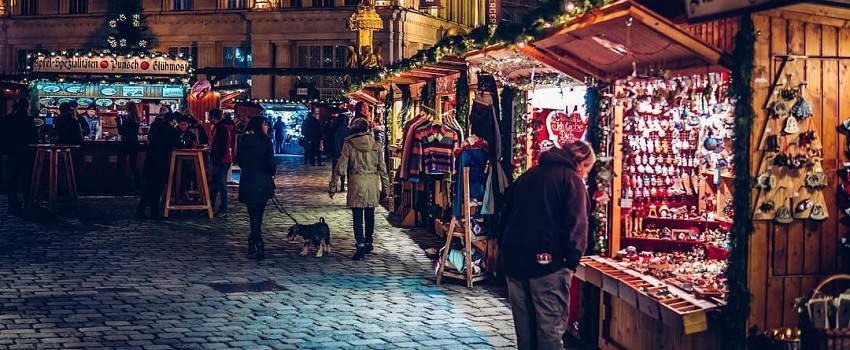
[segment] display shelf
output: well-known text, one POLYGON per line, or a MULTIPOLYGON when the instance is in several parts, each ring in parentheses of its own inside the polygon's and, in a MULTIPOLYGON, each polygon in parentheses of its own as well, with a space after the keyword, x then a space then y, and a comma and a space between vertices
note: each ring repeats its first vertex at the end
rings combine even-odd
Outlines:
MULTIPOLYGON (((722 228, 729 229, 731 226, 731 221, 725 219, 721 221, 719 217, 712 221, 701 219, 677 219, 673 218, 651 217, 647 217, 643 219, 645 222, 656 222, 661 225, 667 226, 671 226, 675 228, 681 228, 688 227, 686 223, 694 223, 698 225, 705 225, 704 228, 722 228)), ((697 226, 697 228, 702 228, 702 226, 697 226)))
POLYGON ((723 260, 728 258, 729 251, 726 249, 707 242, 680 240, 669 240, 649 238, 631 237, 623 237, 620 243, 624 246, 634 246, 640 251, 688 251, 697 246, 705 247, 707 256, 712 259, 723 260))
POLYGON ((582 258, 575 275, 579 279, 599 287, 604 291, 626 302, 650 317, 681 331, 686 335, 702 332, 708 330, 708 319, 707 314, 718 308, 720 304, 711 300, 704 300, 675 286, 653 277, 641 274, 635 271, 618 265, 610 260, 596 256, 582 258))

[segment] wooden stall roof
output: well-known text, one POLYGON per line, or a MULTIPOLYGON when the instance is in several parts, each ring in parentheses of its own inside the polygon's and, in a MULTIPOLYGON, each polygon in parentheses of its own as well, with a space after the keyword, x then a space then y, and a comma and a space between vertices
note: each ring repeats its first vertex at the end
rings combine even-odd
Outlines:
POLYGON ((389 83, 402 84, 414 84, 456 74, 467 68, 466 63, 463 58, 452 56, 443 56, 439 62, 406 71, 397 75, 389 76, 385 77, 383 82, 379 83, 381 85, 389 83))
POLYGON ((646 75, 650 70, 684 72, 693 69, 701 69, 703 73, 708 69, 722 68, 726 60, 721 51, 695 38, 662 16, 631 0, 622 0, 594 10, 570 21, 567 25, 554 29, 546 37, 526 46, 539 52, 581 74, 606 81, 616 80, 633 74, 646 75))
POLYGON ((565 65, 538 51, 529 45, 520 44, 514 47, 495 47, 471 52, 464 57, 474 69, 480 69, 495 76, 502 84, 523 80, 528 80, 533 76, 537 77, 550 76, 559 76, 564 80, 581 80, 585 75, 569 66, 565 65))

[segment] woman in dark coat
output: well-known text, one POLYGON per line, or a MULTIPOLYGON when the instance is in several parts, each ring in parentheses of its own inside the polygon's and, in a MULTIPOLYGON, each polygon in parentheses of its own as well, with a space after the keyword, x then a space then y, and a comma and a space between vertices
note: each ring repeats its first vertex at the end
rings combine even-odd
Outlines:
POLYGON ((159 204, 167 182, 170 165, 171 154, 177 142, 177 132, 174 126, 174 113, 168 112, 160 119, 154 122, 151 126, 149 134, 149 144, 145 159, 143 171, 143 175, 146 181, 144 192, 137 208, 136 215, 137 219, 145 219, 145 209, 150 208, 150 217, 154 219, 161 219, 162 215, 159 204))
POLYGON ((276 167, 272 142, 268 135, 268 126, 263 118, 251 118, 247 125, 245 134, 241 136, 236 155, 236 161, 241 170, 239 188, 238 200, 246 205, 248 210, 251 229, 248 252, 249 256, 255 254, 258 260, 264 258, 264 245, 261 229, 264 212, 268 200, 273 197, 275 187, 273 177, 276 172, 276 167))
POLYGON ((140 145, 138 138, 141 118, 136 103, 131 101, 127 103, 126 107, 127 115, 118 115, 116 118, 116 123, 121 140, 119 144, 117 166, 118 170, 117 175, 117 185, 119 193, 124 193, 126 189, 124 182, 124 173, 125 165, 129 158, 129 166, 133 178, 134 192, 138 192, 141 187, 140 175, 137 165, 138 152, 140 145))

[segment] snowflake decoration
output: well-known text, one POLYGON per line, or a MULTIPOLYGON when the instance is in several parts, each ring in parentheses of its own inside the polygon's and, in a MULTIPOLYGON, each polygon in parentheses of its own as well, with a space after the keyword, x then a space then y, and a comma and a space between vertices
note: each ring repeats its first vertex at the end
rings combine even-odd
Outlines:
POLYGON ((139 47, 146 47, 147 43, 147 41, 145 40, 140 40, 139 43, 139 47))
POLYGON ((139 20, 141 19, 141 15, 139 14, 133 14, 133 16, 132 16, 134 20, 139 20))
POLYGON ((121 47, 126 47, 127 45, 127 40, 125 39, 120 39, 119 43, 121 47))
POLYGON ((118 19, 121 21, 125 21, 127 18, 125 14, 120 14, 122 15, 119 15, 118 19))
POLYGON ((117 22, 114 20, 112 20, 109 22, 109 26, 112 28, 116 28, 117 26, 117 22))
POLYGON ((141 22, 138 20, 133 20, 133 26, 135 27, 139 27, 141 26, 141 22))

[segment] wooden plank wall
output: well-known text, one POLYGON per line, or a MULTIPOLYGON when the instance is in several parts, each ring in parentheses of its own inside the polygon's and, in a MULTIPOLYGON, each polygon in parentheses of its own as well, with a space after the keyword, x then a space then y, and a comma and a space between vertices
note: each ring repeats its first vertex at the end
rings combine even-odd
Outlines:
MULTIPOLYGON (((839 89, 840 84, 850 84, 850 59, 806 59, 788 63, 794 74, 807 82, 806 94, 814 109, 813 127, 820 137, 824 147, 823 169, 829 177, 829 184, 824 193, 830 217, 823 223, 796 221, 788 225, 779 225, 772 222, 755 221, 755 230, 750 243, 750 288, 753 294, 749 324, 761 330, 783 326, 796 326, 798 319, 793 304, 795 298, 809 295, 817 283, 826 276, 837 273, 840 267, 837 246, 848 229, 839 223, 840 213, 834 199, 838 183, 837 170, 846 157, 841 152, 844 137, 837 133, 836 127, 850 112, 850 89, 839 89)), ((850 29, 809 22, 805 16, 778 11, 755 14, 754 21, 758 35, 756 43, 756 64, 753 84, 755 109, 754 132, 751 137, 753 177, 759 168, 763 153, 758 147, 766 122, 766 113, 763 107, 770 90, 770 84, 778 73, 780 62, 774 58, 778 55, 833 56, 838 55, 850 56, 850 29)))
POLYGON ((731 53, 734 45, 734 35, 736 34, 738 26, 738 18, 730 18, 709 22, 683 26, 683 29, 695 37, 710 45, 711 45, 727 53, 731 53))
MULTIPOLYGON (((836 132, 836 126, 850 115, 850 89, 846 88, 850 81, 850 59, 807 59, 791 63, 794 74, 808 82, 806 92, 815 112, 814 126, 824 147, 823 169, 829 176, 829 184, 824 193, 830 217, 824 223, 806 222, 795 222, 789 225, 778 225, 766 222, 757 222, 750 244, 750 288, 753 295, 749 324, 761 330, 783 326, 796 326, 798 319, 792 303, 796 297, 809 295, 816 284, 826 276, 842 271, 838 248, 840 240, 849 230, 839 222, 841 208, 836 204, 835 195, 838 184, 837 169, 848 160, 843 150, 845 138, 836 132)), ((776 55, 794 55, 850 57, 850 28, 844 25, 834 26, 836 22, 808 14, 779 10, 757 13, 753 18, 758 35, 756 43, 756 62, 753 78, 754 100, 756 115, 751 143, 753 176, 758 171, 763 152, 757 148, 764 132, 766 116, 763 106, 768 97, 770 86, 780 66, 776 55)), ((737 17, 710 22, 683 26, 684 30, 703 41, 731 54, 737 29, 737 17)), ((753 190, 753 199, 759 193, 753 190)))

